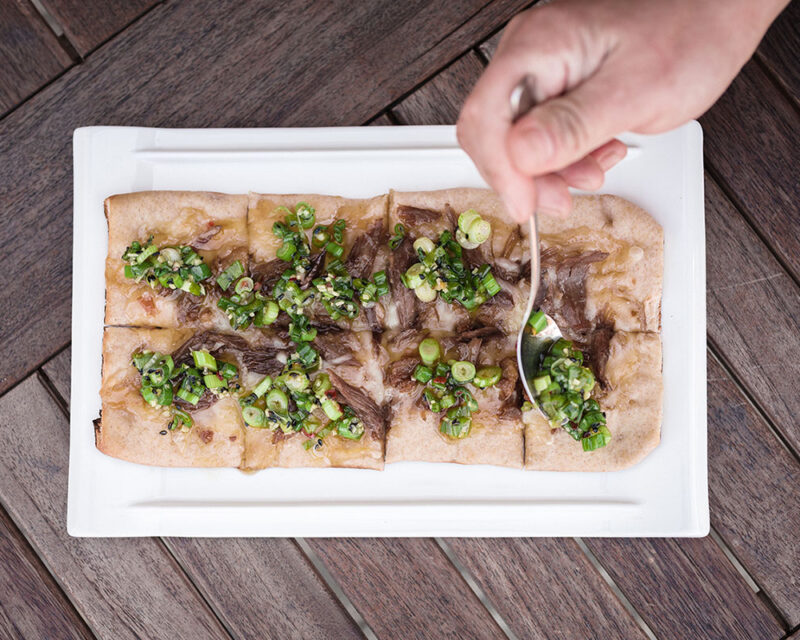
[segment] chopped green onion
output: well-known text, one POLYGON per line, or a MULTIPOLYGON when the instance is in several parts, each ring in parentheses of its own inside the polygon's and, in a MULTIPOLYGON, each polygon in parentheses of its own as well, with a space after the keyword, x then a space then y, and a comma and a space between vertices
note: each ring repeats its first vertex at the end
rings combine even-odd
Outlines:
POLYGON ((418 363, 413 372, 413 378, 419 382, 425 384, 430 381, 433 377, 433 372, 430 367, 418 363))
POLYGON ((501 289, 501 288, 491 273, 492 272, 488 272, 482 279, 482 283, 486 289, 487 294, 491 297, 497 294, 501 289))
POLYGON ((308 377, 303 371, 297 370, 291 370, 285 374, 285 385, 292 391, 297 392, 301 392, 307 389, 310 384, 308 377))
POLYGON ((441 349, 438 341, 433 338, 426 338, 420 342, 418 349, 421 359, 425 365, 432 366, 441 356, 441 349))
POLYGON ((194 405, 196 405, 201 397, 200 394, 194 393, 192 390, 182 386, 177 392, 176 395, 188 403, 194 405))
POLYGON ((233 281, 242 276, 244 272, 244 269, 242 264, 238 259, 230 265, 217 277, 216 281, 217 283, 223 291, 227 291, 233 281))
POLYGON ((365 431, 364 423, 355 415, 344 415, 343 417, 337 420, 336 425, 337 434, 342 437, 352 440, 357 440, 361 438, 365 431))
POLYGON ((376 284, 378 297, 382 297, 388 294, 390 291, 387 274, 385 270, 380 270, 374 274, 373 279, 374 283, 376 284))
POLYGON ((604 425, 598 428, 597 432, 587 437, 581 438, 582 447, 583 451, 592 451, 605 446, 611 441, 611 434, 608 428, 604 425))
POLYGON ((533 405, 530 401, 526 400, 522 403, 521 408, 522 413, 527 412, 533 410, 534 406, 533 405))
POLYGON ((470 362, 464 361, 459 361, 451 364, 451 374, 454 380, 459 383, 466 383, 472 381, 476 374, 476 370, 475 365, 470 362))
POLYGON ((227 388, 227 381, 223 378, 218 375, 214 374, 206 374, 203 378, 204 383, 207 388, 211 390, 218 389, 227 388))
POLYGON ((335 221, 331 228, 331 234, 335 243, 342 243, 343 239, 343 234, 346 227, 346 220, 340 219, 335 221))
POLYGON ((215 358, 206 350, 199 350, 191 352, 195 365, 199 368, 211 371, 217 371, 217 363, 215 358))
POLYGON ((551 383, 551 379, 549 375, 543 375, 537 377, 533 379, 533 383, 535 391, 539 393, 543 392, 551 383))
POLYGON ((238 374, 238 370, 236 366, 230 363, 224 362, 219 368, 219 372, 226 380, 230 380, 238 374))
POLYGON ((344 250, 343 246, 334 242, 330 241, 325 245, 326 251, 335 257, 339 258, 343 255, 344 250))
POLYGON ((280 310, 278 304, 271 300, 268 300, 265 304, 258 316, 258 326, 265 326, 274 323, 277 319, 280 310))
POLYGON ((272 378, 269 376, 265 376, 253 389, 252 393, 258 398, 263 396, 272 388, 273 382, 272 378))
POLYGON ((288 241, 284 241, 280 248, 276 251, 276 257, 281 260, 289 262, 297 251, 297 248, 294 242, 288 241))
POLYGON ((458 229, 461 230, 464 234, 468 233, 472 224, 481 218, 480 214, 472 208, 460 214, 458 220, 458 229))
POLYGON ((472 242, 466 234, 459 228, 456 232, 456 239, 458 244, 465 249, 471 250, 472 249, 476 249, 479 245, 478 243, 472 242))
POLYGON ((423 394, 423 396, 429 407, 432 412, 438 413, 442 410, 441 401, 437 396, 435 392, 431 389, 426 389, 423 394))
POLYGON ((423 236, 416 239, 413 244, 413 248, 417 253, 421 251, 425 254, 433 252, 435 248, 434 242, 428 238, 423 236))
POLYGON ((326 396, 321 399, 321 406, 324 412, 329 419, 330 420, 338 420, 342 415, 342 411, 339 403, 335 400, 326 396))
POLYGON ((415 263, 409 267, 405 273, 404 284, 411 289, 415 289, 422 285, 425 281, 425 277, 426 269, 424 264, 420 263, 415 263))
POLYGON ((546 328, 547 324, 547 318, 544 312, 540 310, 538 310, 532 313, 528 321, 528 325, 532 327, 534 335, 538 334, 546 328))
POLYGON ((241 278, 236 282, 235 289, 235 294, 241 295, 252 291, 254 287, 254 282, 252 278, 246 276, 241 278))
POLYGON ((188 413, 177 407, 173 407, 173 418, 168 427, 169 430, 173 430, 184 427, 190 428, 193 424, 193 420, 188 413))
POLYGON ((304 229, 309 229, 314 225, 315 219, 315 209, 305 202, 301 202, 296 205, 295 212, 300 226, 304 229))
POLYGON ((478 218, 472 222, 467 231, 465 231, 466 235, 470 242, 480 245, 488 239, 491 232, 491 225, 488 221, 481 218, 478 218))
POLYGON ((312 242, 313 246, 317 248, 321 248, 325 246, 329 240, 328 230, 327 226, 322 225, 316 227, 312 233, 312 242))
POLYGON ((279 415, 288 415, 288 397, 284 392, 277 388, 273 388, 267 393, 266 400, 266 405, 269 410, 279 415))
POLYGON ((329 375, 326 373, 320 373, 315 378, 312 385, 312 389, 315 395, 320 396, 322 395, 331 388, 331 383, 329 375))
POLYGON ((436 290, 427 282, 424 282, 413 290, 418 299, 423 302, 431 302, 435 300, 437 296, 436 290))
POLYGON ((247 406, 242 411, 242 415, 244 420, 248 425, 253 427, 262 428, 266 426, 266 416, 263 410, 254 406, 247 406))
POLYGON ((403 224, 397 223, 394 228, 394 235, 390 239, 388 244, 391 250, 395 250, 399 246, 406 234, 405 228, 403 224))
POLYGON ((498 366, 490 366, 479 369, 474 377, 473 384, 477 387, 482 389, 490 387, 496 384, 502 378, 502 369, 498 366))

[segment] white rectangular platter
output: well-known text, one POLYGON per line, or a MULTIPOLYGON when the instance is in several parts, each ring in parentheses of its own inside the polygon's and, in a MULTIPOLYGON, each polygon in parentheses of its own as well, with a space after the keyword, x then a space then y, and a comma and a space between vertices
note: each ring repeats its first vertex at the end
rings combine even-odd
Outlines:
POLYGON ((661 445, 642 462, 627 470, 611 473, 528 472, 488 466, 406 463, 387 465, 385 471, 334 469, 270 469, 247 475, 235 469, 173 469, 142 466, 107 457, 95 449, 92 422, 100 410, 101 347, 104 307, 104 262, 108 243, 102 200, 112 194, 145 190, 209 190, 225 192, 323 193, 362 198, 394 190, 418 190, 485 185, 469 158, 458 148, 453 127, 383 127, 295 129, 163 129, 96 127, 77 129, 74 134, 74 212, 71 418, 68 532, 76 536, 703 536, 709 531, 706 434, 705 263, 702 139, 701 127, 695 122, 659 136, 624 135, 629 156, 609 173, 603 191, 621 196, 647 209, 665 229, 665 269, 663 307, 664 414, 661 445))

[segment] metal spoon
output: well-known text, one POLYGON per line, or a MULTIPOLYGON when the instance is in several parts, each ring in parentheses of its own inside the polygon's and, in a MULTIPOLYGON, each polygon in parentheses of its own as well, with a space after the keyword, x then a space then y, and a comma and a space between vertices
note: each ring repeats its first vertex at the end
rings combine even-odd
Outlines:
MULTIPOLYGON (((546 314, 547 326, 534 336, 527 322, 532 314, 540 280, 540 253, 537 215, 535 210, 529 219, 529 236, 531 259, 531 286, 523 324, 517 338, 517 359, 519 373, 529 399, 533 401, 535 397, 532 391, 532 381, 536 374, 542 355, 553 342, 563 335, 554 320, 546 314)), ((511 93, 510 102, 512 121, 517 120, 536 105, 535 82, 532 76, 526 75, 511 93)))

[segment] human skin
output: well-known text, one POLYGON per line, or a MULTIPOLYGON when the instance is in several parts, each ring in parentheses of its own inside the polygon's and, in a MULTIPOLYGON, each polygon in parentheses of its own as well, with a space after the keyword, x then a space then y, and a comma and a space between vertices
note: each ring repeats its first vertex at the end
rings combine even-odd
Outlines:
POLYGON ((789 2, 780 0, 561 0, 522 12, 510 22, 491 61, 462 108, 457 127, 458 140, 489 184, 501 195, 511 216, 522 223, 535 211, 548 215, 567 215, 572 207, 568 187, 590 190, 601 188, 605 173, 625 156, 626 147, 614 137, 625 131, 649 134, 664 132, 703 114, 719 97, 753 53, 768 26, 789 2), (514 87, 527 75, 533 83, 536 106, 513 123, 509 99, 514 87))

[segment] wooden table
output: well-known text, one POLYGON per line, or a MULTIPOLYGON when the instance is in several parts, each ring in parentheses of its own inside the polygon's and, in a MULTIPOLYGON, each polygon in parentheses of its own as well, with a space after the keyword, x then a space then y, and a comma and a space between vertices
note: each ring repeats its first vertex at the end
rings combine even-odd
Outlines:
POLYGON ((49 21, 45 22, 29 0, 0 0, 0 281, 2 341, 0 367, 0 637, 205 638, 486 637, 553 638, 800 638, 800 227, 797 134, 800 123, 800 3, 789 7, 719 103, 702 120, 705 134, 708 297, 709 482, 712 536, 695 540, 523 539, 144 539, 70 539, 65 530, 70 368, 70 304, 71 270, 72 167, 71 134, 74 127, 97 124, 178 127, 245 127, 454 123, 462 101, 491 56, 504 24, 530 0, 361 0, 294 0, 281 2, 40 0, 49 21))

